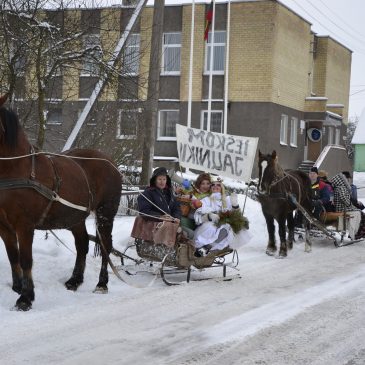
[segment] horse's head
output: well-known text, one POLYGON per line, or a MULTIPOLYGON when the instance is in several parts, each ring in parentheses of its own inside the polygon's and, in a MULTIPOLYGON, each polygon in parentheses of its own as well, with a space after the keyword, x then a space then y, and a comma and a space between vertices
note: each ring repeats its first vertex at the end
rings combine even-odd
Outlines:
POLYGON ((270 185, 275 178, 275 174, 278 157, 275 150, 270 154, 263 154, 259 150, 259 157, 258 162, 259 174, 258 193, 267 193, 270 185))

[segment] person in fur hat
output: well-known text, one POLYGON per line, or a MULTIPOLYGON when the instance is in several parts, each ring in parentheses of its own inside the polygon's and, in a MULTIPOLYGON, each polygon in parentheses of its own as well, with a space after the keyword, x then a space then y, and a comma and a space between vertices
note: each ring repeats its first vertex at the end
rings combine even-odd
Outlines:
POLYGON ((165 167, 160 167, 155 169, 150 180, 150 186, 144 190, 144 191, 137 199, 139 211, 145 219, 155 220, 164 216, 174 218, 175 221, 180 221, 181 216, 180 203, 176 200, 172 190, 171 180, 165 167))
POLYGON ((237 194, 231 194, 231 196, 226 196, 223 181, 217 178, 212 180, 211 187, 211 195, 206 197, 201 200, 202 206, 195 211, 194 218, 197 225, 198 226, 194 233, 194 240, 196 248, 196 252, 195 255, 199 257, 207 255, 210 251, 221 250, 229 246, 234 239, 232 227, 227 223, 220 226, 216 225, 220 219, 219 213, 234 209, 239 209, 237 194))

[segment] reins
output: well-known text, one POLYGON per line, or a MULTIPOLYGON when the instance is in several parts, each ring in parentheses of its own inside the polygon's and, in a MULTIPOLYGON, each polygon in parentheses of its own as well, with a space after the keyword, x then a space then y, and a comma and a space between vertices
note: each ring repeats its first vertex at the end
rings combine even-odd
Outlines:
MULTIPOLYGON (((19 179, 18 187, 30 187, 36 190, 42 194, 42 195, 51 200, 60 202, 60 203, 71 207, 77 209, 84 211, 88 211, 88 208, 77 205, 67 201, 56 194, 50 189, 37 182, 31 183, 32 180, 26 179, 19 179)), ((128 177, 123 175, 111 161, 107 159, 94 157, 69 156, 69 155, 41 151, 19 156, 7 157, 0 157, 0 161, 3 160, 13 160, 25 158, 32 157, 32 166, 34 166, 33 157, 37 155, 54 156, 62 157, 67 158, 73 160, 77 159, 84 160, 97 160, 107 162, 131 185, 132 185, 128 177)), ((161 220, 165 220, 174 221, 174 218, 168 213, 154 203, 141 192, 139 192, 146 200, 159 210, 165 215, 167 216, 166 219, 149 215, 144 213, 139 213, 142 215, 161 220)), ((1 187, 2 184, 0 179, 0 189, 7 189, 1 187)), ((17 188, 14 184, 12 188, 17 188)), ((33 173, 33 167, 32 170, 33 173)))
MULTIPOLYGON (((289 178, 289 191, 287 192, 277 192, 272 193, 271 190, 272 187, 283 181, 288 177, 294 180, 298 187, 298 200, 300 203, 302 196, 301 186, 300 182, 297 177, 292 174, 289 172, 285 172, 283 168, 279 165, 277 165, 278 171, 279 169, 282 174, 282 176, 280 176, 274 175, 275 179, 269 184, 268 189, 268 193, 266 194, 260 194, 262 195, 266 195, 269 197, 273 198, 290 200, 290 194, 292 194, 291 180, 289 178)), ((275 174, 275 170, 274 173, 275 174)))

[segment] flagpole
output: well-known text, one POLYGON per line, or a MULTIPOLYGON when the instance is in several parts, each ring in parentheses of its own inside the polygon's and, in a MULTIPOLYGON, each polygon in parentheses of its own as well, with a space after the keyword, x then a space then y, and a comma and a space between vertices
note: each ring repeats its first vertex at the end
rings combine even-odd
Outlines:
POLYGON ((195 21, 195 0, 192 0, 192 11, 191 28, 190 49, 190 54, 189 75, 189 81, 188 100, 188 104, 187 123, 187 127, 191 127, 191 123, 192 103, 192 85, 193 63, 193 53, 194 43, 195 21))
POLYGON ((213 4, 212 29, 211 35, 210 52, 210 58, 209 63, 210 61, 209 72, 209 81, 208 102, 208 113, 207 126, 207 130, 210 131, 211 123, 211 114, 212 84, 213 66, 214 42, 215 22, 215 0, 213 0, 213 4))
POLYGON ((223 133, 227 135, 228 121, 228 98, 229 76, 229 59, 230 37, 230 24, 231 18, 230 20, 231 6, 231 0, 228 0, 227 19, 226 45, 225 69, 225 86, 224 107, 224 124, 223 133))

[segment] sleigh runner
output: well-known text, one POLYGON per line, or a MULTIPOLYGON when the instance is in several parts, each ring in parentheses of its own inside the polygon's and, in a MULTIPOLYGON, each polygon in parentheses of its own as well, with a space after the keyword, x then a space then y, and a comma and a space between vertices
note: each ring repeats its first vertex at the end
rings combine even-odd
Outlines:
POLYGON ((141 271, 148 271, 156 275, 160 275, 165 284, 170 285, 177 285, 184 281, 191 282, 191 275, 193 271, 202 271, 209 268, 218 267, 222 269, 222 276, 223 280, 230 280, 234 277, 239 277, 239 275, 231 276, 227 276, 227 267, 236 269, 239 262, 237 250, 229 248, 210 252, 207 256, 201 257, 195 257, 195 247, 192 241, 186 238, 182 232, 177 233, 179 227, 177 223, 166 221, 162 222, 147 220, 137 215, 132 231, 131 236, 135 240, 133 244, 129 245, 123 253, 114 249, 114 254, 121 258, 121 264, 118 269, 130 273, 131 271, 135 274, 141 271), (168 278, 172 276, 181 278, 175 281, 168 278), (230 257, 229 263, 226 260, 226 256, 230 257), (131 269, 130 262, 135 267, 131 269))

